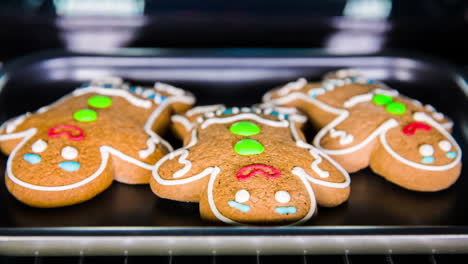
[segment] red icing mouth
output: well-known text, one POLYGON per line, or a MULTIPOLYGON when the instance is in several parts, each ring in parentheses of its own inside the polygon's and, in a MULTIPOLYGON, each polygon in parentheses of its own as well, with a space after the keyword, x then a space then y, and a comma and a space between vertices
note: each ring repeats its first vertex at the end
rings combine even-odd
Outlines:
POLYGON ((432 127, 424 123, 420 122, 413 122, 407 125, 403 128, 403 132, 404 134, 409 136, 414 135, 417 130, 421 130, 430 131, 432 127))
POLYGON ((240 168, 236 174, 237 179, 239 180, 243 180, 247 179, 256 175, 264 176, 267 178, 277 178, 281 176, 281 171, 271 166, 260 164, 253 164, 240 168))
POLYGON ((83 130, 78 127, 72 125, 68 125, 64 124, 66 125, 60 125, 50 128, 47 133, 50 138, 56 138, 62 136, 60 135, 65 135, 71 140, 75 141, 79 141, 85 139, 85 136, 83 130))

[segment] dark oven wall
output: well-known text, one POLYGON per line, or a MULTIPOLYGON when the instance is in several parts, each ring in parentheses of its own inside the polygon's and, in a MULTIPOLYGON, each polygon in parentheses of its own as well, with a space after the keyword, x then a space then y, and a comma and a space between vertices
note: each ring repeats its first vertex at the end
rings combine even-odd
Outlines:
POLYGON ((182 0, 172 1, 127 0, 123 1, 53 0, 3 0, 0 7, 0 33, 2 44, 0 51, 0 60, 3 61, 42 50, 60 48, 76 51, 95 52, 108 52, 120 47, 279 47, 323 48, 331 54, 371 54, 386 50, 402 50, 441 58, 460 65, 466 65, 467 57, 463 51, 466 46, 468 2, 463 0, 374 0, 370 1, 354 0, 309 1, 301 0, 279 1, 217 1, 213 0, 199 1, 182 0))

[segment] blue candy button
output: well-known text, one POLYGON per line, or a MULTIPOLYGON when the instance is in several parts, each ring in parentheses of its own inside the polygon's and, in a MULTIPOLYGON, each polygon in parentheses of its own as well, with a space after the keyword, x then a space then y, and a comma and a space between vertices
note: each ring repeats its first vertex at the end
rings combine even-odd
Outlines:
POLYGON ((24 160, 30 163, 31 164, 36 164, 40 162, 41 161, 41 157, 40 156, 36 154, 28 153, 23 156, 24 160))
POLYGON ((422 158, 421 162, 423 163, 430 164, 434 162, 435 161, 434 157, 430 156, 426 156, 422 158))
POLYGON ((245 213, 250 211, 250 206, 236 202, 237 201, 228 201, 228 205, 239 210, 240 211, 245 213))
POLYGON ((292 206, 288 207, 279 207, 275 208, 275 212, 279 214, 295 214, 297 211, 296 207, 292 206))
POLYGON ((233 113, 232 109, 227 109, 223 111, 223 114, 232 114, 233 113))
POLYGON ((80 167, 80 163, 73 161, 66 161, 59 163, 59 167, 64 170, 69 172, 73 172, 78 170, 80 167))
POLYGON ((456 157, 457 155, 457 153, 455 152, 447 152, 446 155, 447 158, 451 158, 452 159, 456 157))

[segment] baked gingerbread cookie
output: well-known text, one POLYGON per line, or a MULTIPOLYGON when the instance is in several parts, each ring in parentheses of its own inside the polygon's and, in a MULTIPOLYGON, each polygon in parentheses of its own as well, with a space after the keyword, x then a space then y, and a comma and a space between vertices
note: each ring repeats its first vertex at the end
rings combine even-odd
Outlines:
POLYGON ((129 184, 141 184, 149 182, 154 164, 163 156, 172 150, 171 146, 157 134, 168 128, 171 114, 185 111, 194 104, 194 97, 183 90, 161 83, 156 83, 154 88, 130 87, 118 78, 108 78, 92 82, 74 91, 51 105, 41 108, 36 113, 28 113, 6 122, 0 127, 0 148, 4 153, 9 154, 5 177, 6 185, 10 193, 22 202, 35 207, 57 207, 70 205, 89 200, 110 186, 113 180, 129 184))
POLYGON ((307 118, 294 112, 287 114, 278 112, 274 109, 263 109, 254 107, 232 108, 227 109, 220 105, 196 107, 181 115, 174 115, 172 119, 176 133, 183 138, 184 146, 163 157, 155 166, 150 184, 154 193, 161 197, 180 201, 199 202, 200 214, 203 219, 231 224, 295 224, 305 222, 317 213, 317 205, 333 207, 341 204, 347 200, 350 192, 350 179, 345 170, 323 153, 304 141, 300 128, 307 118))
POLYGON ((309 83, 303 78, 265 94, 263 100, 269 104, 284 106, 293 106, 305 112, 315 127, 320 129, 313 141, 313 145, 322 150, 344 167, 349 172, 355 172, 370 165, 371 169, 388 180, 407 189, 419 191, 438 191, 449 187, 458 179, 461 169, 461 149, 450 134, 453 123, 445 116, 429 105, 425 106, 420 102, 401 95, 398 91, 389 88, 383 84, 363 77, 353 70, 342 70, 325 75, 324 82, 309 83))

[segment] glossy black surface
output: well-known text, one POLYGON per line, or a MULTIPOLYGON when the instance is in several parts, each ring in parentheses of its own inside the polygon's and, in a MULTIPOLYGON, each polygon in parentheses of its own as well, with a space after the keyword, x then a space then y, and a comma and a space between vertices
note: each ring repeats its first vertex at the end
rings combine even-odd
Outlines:
MULTIPOLYGON (((231 50, 172 51, 168 50, 133 50, 124 55, 98 56, 92 55, 51 54, 22 60, 8 66, 4 78, 5 83, 0 93, 0 122, 26 111, 32 111, 57 99, 93 77, 103 74, 113 74, 137 83, 150 84, 156 81, 168 82, 191 91, 195 94, 200 105, 219 103, 244 106, 260 102, 262 94, 272 88, 301 76, 315 81, 325 72, 343 67, 354 67, 362 70, 368 77, 384 81, 404 94, 434 106, 455 120, 454 136, 464 150, 467 146, 468 128, 468 103, 457 76, 449 66, 422 59, 396 56, 348 57, 336 57, 324 56, 310 50, 265 50, 237 49, 231 50), (142 54, 137 56, 127 54, 142 54)), ((468 233, 468 176, 466 172, 467 160, 465 155, 463 161, 465 167, 458 182, 447 190, 435 193, 420 193, 405 190, 384 180, 367 169, 352 174, 351 195, 348 202, 336 208, 319 208, 319 216, 306 223, 306 226, 343 229, 337 232, 352 230, 359 233, 360 228, 372 234, 372 228, 381 232, 396 230, 400 233, 405 233, 405 229, 392 226, 424 227, 427 233, 468 233)), ((72 227, 58 232, 73 232, 75 227, 114 227, 125 233, 120 227, 163 227, 150 233, 162 235, 165 227, 181 227, 186 228, 208 226, 199 219, 198 204, 182 203, 161 199, 152 194, 148 186, 132 186, 115 183, 107 190, 90 201, 70 207, 53 209, 42 209, 32 208, 17 201, 6 190, 2 179, 0 186, 0 232, 14 234, 18 227, 34 228, 72 227)), ((2 154, 0 166, 3 175, 6 157, 2 154)), ((301 226, 281 230, 302 232, 301 226)), ((275 229, 261 229, 264 234, 274 233, 275 229)), ((177 146, 181 145, 170 135, 166 135, 177 146)), ((313 131, 308 131, 308 139, 313 138, 313 131)), ((142 228, 137 233, 146 234, 142 228)), ((27 235, 30 230, 21 232, 27 235)))

